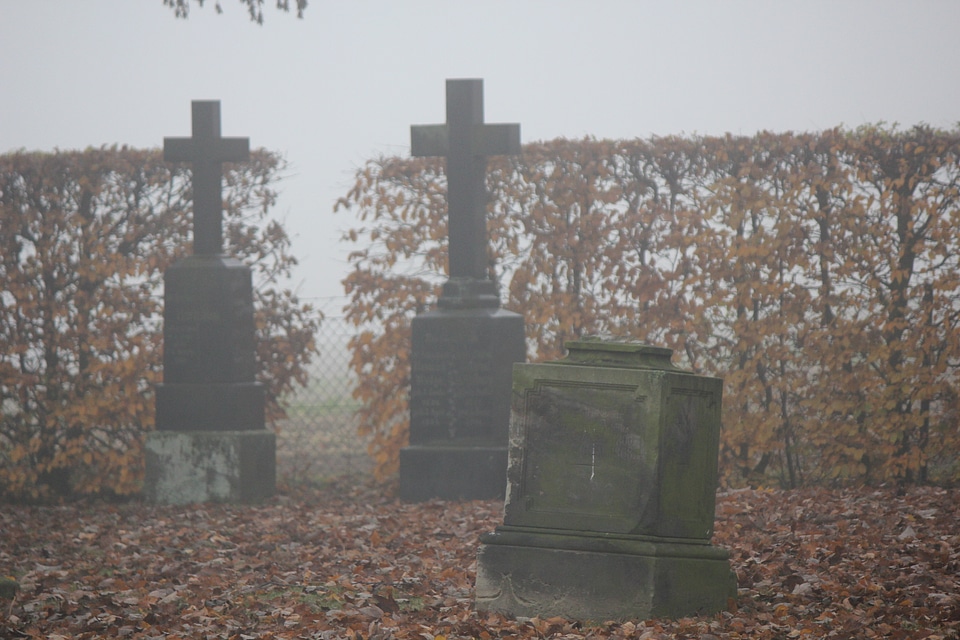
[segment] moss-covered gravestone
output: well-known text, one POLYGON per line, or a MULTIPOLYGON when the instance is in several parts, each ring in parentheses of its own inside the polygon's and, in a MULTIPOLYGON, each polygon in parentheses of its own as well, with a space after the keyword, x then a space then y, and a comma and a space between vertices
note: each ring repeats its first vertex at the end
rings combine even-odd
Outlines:
POLYGON ((567 343, 568 358, 552 363, 514 365, 507 491, 503 525, 481 538, 476 581, 476 609, 522 616, 557 616, 594 620, 682 616, 719 611, 736 595, 736 581, 725 550, 710 545, 714 517, 722 380, 685 373, 670 364, 671 350, 634 343, 586 340, 567 343))

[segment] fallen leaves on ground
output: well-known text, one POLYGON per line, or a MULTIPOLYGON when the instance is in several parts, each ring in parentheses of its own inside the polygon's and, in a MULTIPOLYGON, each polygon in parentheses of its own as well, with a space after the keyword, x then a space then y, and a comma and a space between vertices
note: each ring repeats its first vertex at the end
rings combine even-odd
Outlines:
POLYGON ((957 638, 960 624, 960 490, 917 488, 902 494, 886 489, 724 492, 718 496, 715 543, 729 549, 741 592, 731 610, 702 617, 586 623, 557 618, 516 619, 474 612, 472 602, 478 536, 502 522, 501 501, 403 503, 369 487, 334 485, 319 489, 300 489, 259 506, 220 505, 160 506, 141 504, 85 503, 54 507, 0 506, 0 575, 15 576, 21 589, 13 600, 0 600, 0 637, 169 639, 346 638, 436 640, 460 638, 640 638, 646 640, 677 638, 957 638))

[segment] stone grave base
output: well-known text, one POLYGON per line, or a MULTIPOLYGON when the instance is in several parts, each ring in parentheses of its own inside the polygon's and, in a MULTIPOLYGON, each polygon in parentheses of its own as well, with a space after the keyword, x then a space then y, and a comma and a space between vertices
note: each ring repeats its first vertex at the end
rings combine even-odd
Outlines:
POLYGON ((144 496, 148 501, 163 504, 180 504, 204 502, 248 503, 260 501, 274 495, 276 488, 276 435, 266 430, 252 431, 155 431, 148 434, 145 442, 146 470, 144 496))
POLYGON ((478 611, 497 612, 515 616, 548 618, 554 616, 593 621, 682 617, 716 612, 726 608, 737 593, 736 576, 730 569, 727 551, 710 545, 627 537, 613 538, 604 536, 542 533, 500 526, 495 533, 482 535, 478 557, 476 587, 476 607, 478 611))
POLYGON ((506 491, 507 448, 494 446, 443 445, 413 445, 400 450, 400 498, 405 501, 416 502, 437 498, 448 500, 504 499, 506 491))
POLYGON ((241 430, 261 431, 264 427, 265 386, 258 382, 232 382, 228 383, 162 383, 156 385, 156 422, 158 430, 191 431, 224 431, 241 430))

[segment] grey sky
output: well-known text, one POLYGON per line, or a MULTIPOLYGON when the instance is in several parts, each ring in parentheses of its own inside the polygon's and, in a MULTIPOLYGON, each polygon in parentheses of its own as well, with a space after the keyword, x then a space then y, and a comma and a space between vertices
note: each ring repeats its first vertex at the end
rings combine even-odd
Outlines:
POLYGON ((339 234, 353 222, 349 214, 332 214, 333 202, 350 188, 354 169, 375 155, 409 154, 409 125, 444 121, 444 79, 454 77, 483 77, 487 122, 520 122, 523 141, 585 136, 626 138, 668 134, 811 130, 881 121, 951 127, 960 120, 960 3, 954 1, 646 2, 635 0, 311 0, 304 20, 267 8, 265 27, 254 25, 236 0, 221 0, 226 14, 216 16, 211 3, 180 21, 158 0, 0 0, 0 151, 82 148, 117 143, 141 147, 161 146, 164 136, 189 136, 191 99, 221 99, 224 136, 248 136, 253 144, 281 152, 291 164, 275 214, 285 222, 301 264, 294 284, 305 298, 342 294, 340 283, 348 268, 339 234))

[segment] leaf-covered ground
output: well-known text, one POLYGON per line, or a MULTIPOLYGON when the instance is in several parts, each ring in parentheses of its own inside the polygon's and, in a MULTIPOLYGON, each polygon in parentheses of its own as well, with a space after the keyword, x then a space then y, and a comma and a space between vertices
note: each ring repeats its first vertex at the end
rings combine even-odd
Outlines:
POLYGON ((0 599, 0 637, 85 638, 345 638, 637 638, 957 638, 960 631, 960 490, 919 488, 900 495, 891 490, 736 491, 718 496, 716 543, 730 549, 741 589, 735 609, 721 614, 675 620, 640 620, 587 625, 558 618, 517 620, 473 612, 472 597, 478 534, 492 530, 501 519, 501 502, 404 504, 368 488, 329 487, 283 495, 263 506, 202 505, 186 507, 92 503, 54 507, 0 506, 0 576, 15 576, 21 588, 14 600, 0 599))

